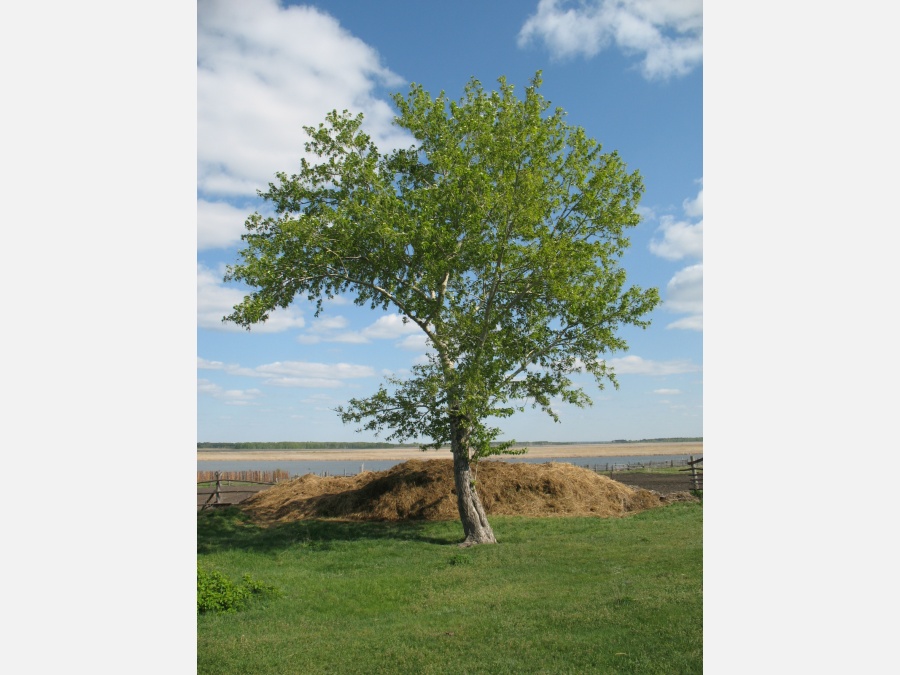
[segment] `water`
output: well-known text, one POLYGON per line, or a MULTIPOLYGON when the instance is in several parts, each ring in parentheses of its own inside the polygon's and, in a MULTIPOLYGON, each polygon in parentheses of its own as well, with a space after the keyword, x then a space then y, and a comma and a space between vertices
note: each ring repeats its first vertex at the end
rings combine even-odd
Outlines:
MULTIPOLYGON (((317 461, 295 460, 288 461, 280 460, 212 461, 197 461, 197 471, 272 471, 279 469, 286 471, 293 477, 313 473, 319 475, 326 473, 330 476, 355 475, 363 469, 367 471, 384 471, 407 460, 348 461, 344 460, 321 460, 317 461)), ((533 463, 537 464, 549 462, 568 463, 579 466, 603 470, 608 466, 634 464, 639 463, 676 461, 689 459, 689 455, 657 455, 651 456, 581 457, 556 458, 514 457, 503 458, 503 461, 533 463)), ((428 454, 424 452, 422 459, 429 459, 428 454)))

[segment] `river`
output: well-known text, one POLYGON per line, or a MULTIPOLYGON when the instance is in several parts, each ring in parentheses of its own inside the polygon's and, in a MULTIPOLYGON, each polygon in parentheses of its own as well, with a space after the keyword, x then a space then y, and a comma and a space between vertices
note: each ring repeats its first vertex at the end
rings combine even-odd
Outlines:
MULTIPOLYGON (((335 460, 197 460, 197 471, 272 471, 279 469, 288 472, 292 477, 311 473, 319 475, 354 475, 362 471, 383 471, 407 460, 377 460, 357 461, 335 460)), ((677 466, 680 460, 688 460, 690 455, 624 455, 604 457, 558 457, 554 458, 522 457, 504 457, 501 461, 534 463, 538 464, 549 462, 565 463, 602 470, 606 467, 610 468, 639 463, 674 461, 677 466)), ((423 453, 422 459, 429 459, 427 454, 423 453)), ((492 458, 488 461, 498 461, 492 458)))

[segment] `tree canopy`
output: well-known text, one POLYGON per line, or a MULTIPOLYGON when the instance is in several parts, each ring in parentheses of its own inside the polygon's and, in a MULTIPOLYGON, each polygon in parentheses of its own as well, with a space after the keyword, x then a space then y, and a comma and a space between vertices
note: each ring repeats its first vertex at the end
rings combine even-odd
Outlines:
POLYGON ((638 171, 629 172, 616 152, 607 153, 579 127, 566 124, 563 110, 555 109, 540 95, 541 76, 537 73, 520 100, 503 77, 498 90, 488 92, 473 78, 459 101, 433 97, 417 84, 393 98, 399 112, 394 122, 415 137, 414 146, 382 153, 363 130, 363 116, 333 111, 319 127, 304 127, 310 138, 306 148, 318 161, 301 160, 298 174, 281 173, 260 196, 274 205, 275 216, 250 215, 238 264, 229 267, 225 279, 244 282, 254 290, 225 319, 249 328, 302 295, 315 304, 317 317, 326 299, 347 294, 359 305, 399 313, 424 332, 429 348, 427 363, 414 366, 407 380, 390 379, 368 398, 354 399, 337 411, 342 419, 395 440, 428 437, 427 448, 451 443, 457 477, 457 496, 467 544, 494 541, 469 472, 469 462, 508 450, 513 441, 495 442, 502 431, 487 420, 506 418, 532 404, 555 418, 553 399, 583 407, 591 401, 570 377, 588 371, 600 387, 617 383, 603 356, 628 347, 617 331, 623 325, 647 326, 645 315, 659 303, 658 290, 628 286, 620 260, 629 243, 625 232, 640 221, 636 208, 644 187, 638 171))

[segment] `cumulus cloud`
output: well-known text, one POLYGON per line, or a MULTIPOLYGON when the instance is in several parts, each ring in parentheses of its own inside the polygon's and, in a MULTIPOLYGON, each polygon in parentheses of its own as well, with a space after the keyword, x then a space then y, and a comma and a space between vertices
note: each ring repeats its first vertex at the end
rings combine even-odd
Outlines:
POLYGON ((605 361, 607 365, 612 367, 616 374, 633 374, 659 376, 680 374, 700 371, 701 367, 688 360, 655 361, 642 358, 638 356, 627 356, 625 357, 609 359, 605 361))
POLYGON ((703 331, 703 319, 702 315, 694 315, 677 320, 671 323, 666 326, 667 329, 678 329, 698 331, 703 331))
POLYGON ((210 361, 199 356, 197 365, 198 369, 225 370, 228 366, 222 362, 218 361, 210 361))
POLYGON ((315 332, 326 332, 334 330, 346 328, 348 322, 346 318, 340 315, 337 315, 332 317, 320 317, 315 319, 315 321, 311 327, 311 330, 315 332))
POLYGON ((204 379, 198 379, 198 393, 211 396, 222 401, 228 405, 249 405, 254 404, 255 399, 261 396, 262 392, 258 389, 248 389, 244 390, 236 389, 231 389, 227 390, 216 384, 204 379))
POLYGON ((421 329, 415 324, 411 322, 403 322, 401 315, 397 314, 389 314, 381 317, 374 323, 366 328, 362 331, 363 335, 368 338, 381 339, 394 339, 416 334, 421 333, 421 329))
MULTIPOLYGON (((339 388, 348 380, 372 377, 376 374, 373 368, 369 366, 344 363, 335 363, 331 364, 299 361, 281 361, 265 364, 251 368, 217 361, 211 361, 198 356, 198 369, 223 371, 225 374, 263 379, 263 384, 284 387, 327 388, 339 388)), ((205 380, 201 380, 209 390, 205 393, 212 393, 214 388, 219 387, 205 380)), ((253 389, 246 391, 259 392, 253 389)))
POLYGON ((330 15, 311 6, 285 6, 278 0, 198 0, 198 64, 197 68, 198 118, 198 189, 202 196, 198 203, 198 244, 201 249, 232 246, 239 242, 245 220, 255 207, 237 209, 227 202, 257 202, 257 189, 265 189, 278 170, 293 174, 306 154, 303 145, 308 140, 302 126, 317 126, 332 109, 364 113, 366 130, 382 149, 409 146, 413 138, 392 124, 394 111, 378 90, 382 85, 399 89, 406 81, 382 65, 380 57, 372 47, 349 33, 330 15))
POLYGON ((420 333, 407 336, 396 344, 398 347, 405 350, 419 352, 426 352, 428 348, 427 336, 421 332, 420 333))
POLYGON ((694 257, 701 258, 703 249, 703 220, 696 223, 677 221, 674 217, 667 215, 660 218, 660 225, 657 231, 663 236, 659 239, 655 239, 650 242, 650 249, 652 253, 669 260, 678 260, 688 257, 694 257))
POLYGON ((362 334, 353 332, 345 332, 330 336, 328 340, 344 344, 366 344, 370 343, 370 340, 362 334))
POLYGON ((258 373, 251 368, 243 367, 237 364, 228 364, 218 361, 210 361, 199 356, 197 366, 199 370, 217 370, 222 371, 230 375, 237 375, 251 377, 258 376, 258 373))
POLYGON ((265 187, 279 169, 288 172, 299 163, 306 137, 301 126, 318 124, 331 109, 365 113, 367 130, 378 144, 393 147, 407 144, 405 133, 392 126, 393 111, 386 101, 375 94, 381 85, 397 87, 405 81, 382 65, 378 54, 374 49, 348 32, 331 16, 309 5, 284 7, 276 0, 261 0, 251 3, 240 0, 198 0, 198 187, 208 194, 255 195, 256 189, 265 187))
POLYGON ((260 365, 253 370, 260 376, 270 378, 310 378, 336 380, 370 377, 376 374, 372 367, 345 363, 329 364, 311 362, 291 361, 286 361, 260 365))
POLYGON ((395 339, 400 341, 396 344, 401 348, 424 351, 425 336, 417 325, 411 322, 403 322, 401 315, 397 314, 392 314, 379 317, 376 321, 360 331, 339 331, 346 326, 346 321, 341 317, 336 317, 337 321, 325 319, 317 319, 308 332, 298 337, 298 341, 303 344, 313 344, 321 342, 334 342, 348 344, 367 344, 374 340, 384 340, 395 339), (412 345, 420 344, 424 345, 420 348, 412 345))
POLYGON ((223 201, 208 201, 204 199, 198 199, 197 208, 197 242, 198 250, 229 247, 239 241, 245 230, 244 225, 245 219, 256 210, 252 207, 239 208, 223 201))
POLYGON ((220 370, 230 374, 261 378, 282 377, 306 377, 332 379, 348 379, 374 376, 375 372, 370 366, 357 365, 344 363, 330 364, 314 362, 294 361, 274 362, 250 368, 234 364, 228 364, 218 361, 211 361, 198 356, 198 369, 220 370))
MULTIPOLYGON (((197 273, 197 305, 198 327, 233 332, 247 330, 231 322, 223 323, 222 318, 232 312, 234 306, 242 302, 246 292, 232 286, 225 286, 222 280, 222 274, 217 274, 202 264, 198 264, 197 273)), ((299 311, 292 307, 286 309, 278 309, 271 313, 270 317, 266 322, 253 326, 250 330, 260 333, 272 333, 303 327, 305 323, 299 311)))
POLYGON ((332 317, 321 317, 313 319, 308 331, 297 336, 297 341, 302 344, 317 344, 324 341, 341 341, 335 339, 335 331, 347 328, 348 322, 344 316, 337 315, 332 317))
POLYGON ((641 69, 646 79, 661 79, 686 75, 702 63, 702 39, 703 35, 702 0, 582 0, 575 2, 564 0, 540 0, 534 14, 527 19, 518 36, 518 45, 523 48, 535 41, 543 42, 554 58, 564 59, 580 55, 590 59, 613 44, 628 55, 638 55, 642 58, 641 69))
POLYGON ((688 313, 696 315, 702 314, 703 306, 702 302, 703 296, 703 264, 697 264, 685 268, 676 273, 668 283, 666 289, 666 303, 670 310, 679 313, 688 313))
POLYGON ((270 378, 266 380, 266 384, 282 387, 311 388, 337 388, 341 386, 341 382, 337 380, 322 378, 294 377, 283 376, 270 378))
POLYGON ((696 198, 692 200, 688 199, 684 200, 683 207, 685 214, 690 217, 702 217, 703 213, 703 189, 701 188, 696 198))
MULTIPOLYGON (((695 198, 684 200, 682 205, 686 218, 701 218, 698 222, 676 219, 670 215, 662 216, 657 231, 657 237, 650 241, 649 248, 652 253, 668 260, 681 260, 687 258, 703 259, 703 191, 702 186, 695 198)), ((702 331, 702 313, 703 267, 702 263, 690 265, 678 271, 668 282, 664 299, 664 308, 671 312, 691 315, 669 323, 665 328, 672 329, 702 331)))

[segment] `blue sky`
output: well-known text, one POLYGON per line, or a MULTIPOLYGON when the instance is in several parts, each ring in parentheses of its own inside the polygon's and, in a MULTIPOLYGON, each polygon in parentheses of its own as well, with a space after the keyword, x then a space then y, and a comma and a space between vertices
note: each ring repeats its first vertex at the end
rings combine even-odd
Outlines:
MULTIPOLYGON (((707 3, 704 13, 703 165, 700 148, 700 70, 655 81, 642 77, 643 52, 608 41, 603 50, 556 60, 544 40, 520 49, 516 39, 538 2, 485 3, 496 16, 472 2, 423 26, 406 24, 419 2, 329 3, 328 7, 345 32, 361 41, 324 51, 333 30, 299 30, 275 12, 265 41, 276 54, 285 47, 272 33, 284 29, 295 47, 316 40, 314 69, 286 64, 282 77, 293 82, 305 72, 343 75, 302 80, 282 114, 302 113, 310 93, 327 93, 333 107, 358 101, 369 114, 394 86, 376 78, 381 71, 457 93, 474 70, 488 85, 503 72, 519 85, 541 66, 546 96, 647 178, 644 206, 655 213, 633 235, 631 280, 659 284, 666 298, 668 281, 700 257, 667 260, 648 250, 665 216, 694 225, 701 219, 683 212, 703 183, 714 228, 704 238, 704 333, 665 327, 692 314, 657 311, 652 329, 631 337, 631 354, 656 364, 687 362, 703 370, 665 376, 621 374, 622 388, 587 411, 594 423, 586 428, 564 414, 561 426, 509 429, 517 438, 608 438, 681 433, 654 390, 679 389, 678 401, 699 404, 701 372, 705 391, 703 430, 708 481, 704 522, 705 666, 726 673, 739 649, 749 669, 764 670, 775 653, 798 670, 877 671, 892 658, 893 625, 880 620, 834 621, 836 602, 845 616, 876 618, 887 594, 896 594, 892 490, 868 490, 863 515, 842 499, 817 499, 814 517, 799 528, 789 514, 810 512, 809 484, 847 486, 847 460, 861 459, 888 475, 900 468, 894 448, 898 360, 895 312, 897 239, 892 200, 898 181, 900 99, 894 85, 900 54, 892 6, 884 2, 820 3, 707 3), (775 461, 783 485, 776 499, 759 499, 753 462, 775 461), (747 631, 760 633, 769 650, 746 651, 747 631), (367 46, 378 55, 375 69, 358 65, 367 46)), ((145 643, 145 635, 120 618, 134 611, 132 594, 122 593, 138 574, 145 585, 140 615, 160 618, 154 628, 172 649, 141 653, 159 669, 178 670, 196 648, 194 607, 196 524, 189 515, 195 498, 196 438, 357 438, 328 412, 308 408, 303 399, 376 388, 378 375, 317 391, 269 384, 264 366, 291 361, 316 363, 333 376, 340 362, 386 368, 390 339, 363 345, 385 363, 339 343, 300 344, 296 337, 312 329, 307 308, 295 308, 304 325, 278 333, 242 334, 197 327, 197 307, 212 311, 224 292, 213 283, 197 295, 198 263, 213 271, 234 259, 239 220, 197 218, 197 162, 212 151, 244 149, 241 163, 213 155, 215 164, 264 182, 297 158, 299 121, 280 121, 279 99, 240 81, 198 97, 196 10, 192 3, 51 2, 3 5, 4 101, 0 163, 4 183, 4 381, 7 404, 3 432, 7 476, 31 476, 42 467, 42 494, 70 495, 73 484, 99 487, 77 492, 78 527, 56 527, 51 538, 33 524, 58 522, 59 501, 37 499, 29 481, 9 481, 8 503, 29 504, 33 518, 11 518, 9 541, 22 542, 29 555, 9 556, 12 611, 20 618, 7 661, 64 668, 76 654, 116 668, 145 643), (85 603, 116 620, 103 623, 109 649, 92 650, 97 621, 84 622, 85 603), (89 539, 94 555, 68 560, 69 575, 58 575, 59 550, 82 550, 89 539), (58 649, 42 649, 33 624, 53 632, 58 649), (51 614, 33 600, 35 587, 58 599, 51 614), (129 525, 108 535, 112 502, 129 525), (164 486, 168 499, 135 499, 147 486, 164 486), (231 367, 197 370, 198 356, 231 367), (243 406, 225 405, 230 390, 248 398, 243 406), (221 396, 195 393, 199 377, 221 396), (134 556, 134 551, 165 551, 165 556, 134 556), (276 110, 261 126, 255 114, 276 110), (96 565, 98 555, 123 564, 96 565), (211 128, 217 108, 224 126, 211 128)), ((254 190, 226 194, 222 183, 198 196, 246 208, 254 190)), ((331 308, 360 332, 377 318, 352 316, 342 308, 331 308)), ((583 37, 601 36, 596 21, 578 21, 583 37)), ((394 348, 398 368, 411 357, 394 348)))
POLYGON ((367 130, 383 149, 408 145, 411 140, 391 124, 393 109, 388 95, 418 82, 434 95, 442 90, 455 99, 472 76, 491 89, 502 74, 520 91, 538 69, 543 72, 542 94, 609 151, 617 150, 630 168, 642 172, 646 188, 641 207, 643 221, 631 234, 632 245, 623 262, 633 284, 659 287, 664 304, 653 312, 651 328, 625 330, 630 349, 611 358, 621 386, 600 391, 590 378, 579 379, 595 403, 588 409, 559 404, 560 424, 532 409, 501 422, 505 437, 519 440, 593 441, 703 435, 702 276, 703 179, 702 2, 694 0, 562 2, 554 1, 423 3, 350 0, 299 4, 265 1, 201 0, 198 4, 198 75, 197 435, 199 441, 376 440, 341 423, 332 409, 349 399, 373 393, 386 374, 402 374, 424 354, 424 341, 392 315, 356 307, 346 298, 335 299, 318 319, 304 298, 249 332, 220 320, 247 290, 221 281, 226 264, 235 263, 246 216, 267 207, 255 196, 280 171, 293 172, 303 154, 304 125, 316 125, 333 108, 365 113, 367 130))

